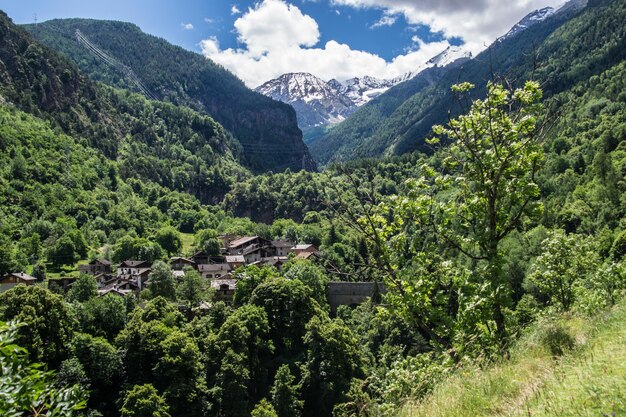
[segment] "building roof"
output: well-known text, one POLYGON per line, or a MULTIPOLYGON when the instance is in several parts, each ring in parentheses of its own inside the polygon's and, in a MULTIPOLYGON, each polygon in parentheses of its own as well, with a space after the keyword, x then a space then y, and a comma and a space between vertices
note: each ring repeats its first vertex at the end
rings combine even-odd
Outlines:
POLYGON ((19 272, 9 273, 4 276, 12 276, 16 278, 20 279, 24 281, 36 281, 36 278, 31 276, 27 274, 22 271, 23 272, 19 272))
POLYGON ((230 241, 229 247, 232 248, 238 247, 254 240, 260 238, 257 236, 245 236, 247 237, 242 237, 231 242, 230 241))
POLYGON ((277 241, 272 241, 272 246, 274 246, 276 248, 292 248, 294 245, 294 243, 290 241, 286 240, 275 240, 277 241))
POLYGON ((106 289, 102 289, 98 290, 98 294, 99 296, 103 296, 110 293, 121 296, 124 296, 133 291, 129 290, 124 290, 116 288, 104 288, 106 289))
POLYGON ((172 275, 176 278, 183 278, 185 276, 185 272, 183 271, 178 270, 174 270, 173 272, 172 270, 172 275))
POLYGON ((243 249, 242 254, 243 256, 260 251, 262 249, 259 245, 253 244, 243 249))
POLYGON ((302 251, 295 256, 296 259, 307 259, 313 256, 319 256, 319 252, 315 251, 302 251))
POLYGON ((183 262, 193 264, 195 264, 195 261, 192 260, 187 258, 181 257, 171 257, 170 259, 171 263, 179 262, 183 262))
POLYGON ((151 268, 139 268, 136 274, 138 275, 142 275, 151 271, 151 268))
POLYGON ((99 263, 103 265, 111 265, 111 261, 104 259, 95 259, 91 261, 90 260, 89 265, 93 265, 97 263, 99 263))
POLYGON ((149 265, 151 264, 147 261, 141 260, 127 260, 120 263, 119 267, 137 267, 142 265, 144 264, 149 265))
POLYGON ((265 258, 264 260, 266 264, 271 266, 278 265, 288 262, 289 258, 285 256, 273 256, 275 257, 265 258))
POLYGON ((229 290, 235 290, 236 286, 236 282, 237 280, 230 278, 228 279, 215 279, 210 281, 211 288, 216 288, 214 289, 220 290, 222 285, 227 285, 229 290))
POLYGON ((225 258, 226 263, 245 263, 245 259, 243 255, 226 255, 225 258))
POLYGON ((312 244, 298 244, 293 247, 294 250, 299 251, 311 250, 316 250, 315 246, 312 244))
POLYGON ((230 265, 227 263, 220 263, 218 264, 202 264, 198 265, 198 270, 201 272, 213 272, 226 271, 230 271, 231 269, 230 265))

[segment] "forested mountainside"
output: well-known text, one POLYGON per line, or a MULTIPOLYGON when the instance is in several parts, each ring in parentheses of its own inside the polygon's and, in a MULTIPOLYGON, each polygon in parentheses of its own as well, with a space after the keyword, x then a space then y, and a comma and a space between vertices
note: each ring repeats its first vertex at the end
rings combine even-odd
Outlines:
POLYGON ((230 132, 241 145, 244 151, 241 155, 243 164, 254 171, 281 171, 287 168, 313 170, 315 166, 302 139, 302 134, 298 127, 295 113, 291 107, 252 91, 231 73, 200 55, 170 44, 163 39, 143 33, 136 25, 122 22, 81 19, 56 19, 34 25, 25 25, 26 29, 40 41, 68 57, 86 74, 92 78, 118 88, 127 88, 139 92, 144 90, 149 96, 209 114, 230 132), (77 41, 76 30, 100 52, 96 54, 82 43, 77 41), (138 87, 137 80, 142 86, 138 87))
POLYGON ((334 159, 343 160, 351 159, 335 157, 345 151, 346 153, 357 152, 362 140, 374 134, 385 121, 389 117, 408 99, 423 90, 431 86, 440 79, 443 75, 457 67, 455 64, 448 67, 440 67, 428 68, 412 78, 391 88, 381 95, 367 103, 353 113, 344 121, 327 129, 324 135, 316 136, 307 143, 317 162, 324 164, 334 159))
POLYGON ((145 181, 152 181, 173 190, 188 192, 207 202, 218 202, 236 181, 250 174, 237 162, 242 149, 225 129, 208 116, 184 107, 157 101, 149 101, 139 95, 98 85, 81 73, 71 62, 36 41, 24 30, 13 24, 3 13, 0 17, 1 40, 0 57, 2 61, 0 92, 6 105, 11 104, 37 117, 49 120, 56 129, 79 139, 82 143, 100 151, 111 161, 119 161, 119 171, 123 178, 135 178, 145 181))
MULTIPOLYGON (((453 97, 449 87, 460 80, 466 80, 479 86, 484 84, 484 80, 502 77, 513 83, 532 78, 541 82, 547 98, 594 74, 598 74, 624 59, 624 28, 622 23, 626 12, 622 1, 592 1, 581 11, 582 2, 574 2, 542 21, 513 36, 497 41, 486 50, 458 69, 451 70, 437 82, 421 90, 395 107, 391 114, 386 114, 382 121, 363 130, 364 120, 381 120, 379 107, 388 101, 393 102, 392 91, 386 93, 361 108, 345 121, 332 129, 324 136, 311 145, 312 152, 321 164, 333 159, 342 160, 367 156, 399 154, 415 150, 429 151, 424 139, 429 136, 432 125, 446 121, 449 111, 456 112, 452 107, 453 97)), ((476 92, 476 97, 480 97, 486 91, 482 89, 476 92)))
MULTIPOLYGON (((462 106, 428 138, 429 153, 409 152, 327 165, 324 171, 252 174, 236 162, 242 147, 221 125, 202 112, 94 82, 63 56, 40 44, 2 14, 0 24, 0 415, 31 416, 36 413, 69 417, 386 417, 401 415, 618 415, 626 413, 623 345, 626 292, 626 66, 623 49, 624 0, 596 1, 555 30, 548 20, 532 26, 551 34, 537 47, 544 58, 535 73, 543 83, 523 80, 529 69, 516 52, 492 47, 507 63, 512 85, 501 85, 480 67, 474 67, 472 83, 465 82, 458 67, 451 94, 435 79, 404 103, 390 102, 393 115, 412 104, 424 115, 417 97, 440 88, 444 99, 462 106)), ((501 42, 533 36, 529 29, 501 42)))

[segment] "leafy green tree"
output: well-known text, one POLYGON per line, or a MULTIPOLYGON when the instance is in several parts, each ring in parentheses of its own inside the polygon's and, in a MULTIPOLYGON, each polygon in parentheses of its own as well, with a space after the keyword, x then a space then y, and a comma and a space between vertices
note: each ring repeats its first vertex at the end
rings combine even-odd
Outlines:
POLYGON ((117 241, 114 249, 113 258, 114 262, 119 262, 130 259, 139 260, 144 260, 151 262, 165 258, 165 253, 162 247, 158 243, 152 242, 144 238, 141 238, 129 235, 126 235, 117 241))
POLYGON ((291 280, 284 278, 271 278, 260 284, 252 293, 249 303, 264 308, 267 315, 270 327, 270 335, 275 344, 277 355, 296 355, 303 349, 302 339, 306 332, 306 325, 315 313, 315 307, 311 298, 311 290, 298 280, 291 280))
POLYGON ((204 229, 197 232, 194 239, 194 247, 199 250, 203 250, 204 251, 211 256, 219 256, 221 251, 222 243, 217 239, 218 234, 215 230, 211 229, 204 229))
POLYGON ((172 417, 169 413, 169 407, 164 399, 151 384, 145 384, 143 385, 135 385, 131 390, 126 393, 121 410, 121 417, 172 417))
POLYGON ((95 336, 101 336, 112 342, 120 331, 123 329, 126 323, 126 303, 124 299, 116 295, 111 294, 107 294, 101 297, 97 297, 89 300, 76 309, 77 317, 81 328, 84 333, 88 333, 95 336))
POLYGON ((157 232, 154 239, 156 243, 160 245, 170 256, 174 254, 180 253, 182 246, 182 240, 180 234, 177 230, 170 226, 165 226, 160 229, 157 232))
POLYGON ((270 278, 278 276, 278 272, 275 268, 266 266, 260 268, 256 266, 249 266, 244 269, 242 268, 237 270, 234 275, 237 280, 236 289, 233 302, 237 305, 242 305, 248 302, 253 292, 261 283, 270 278))
POLYGON ((251 417, 278 417, 278 415, 271 403, 264 398, 255 406, 251 413, 251 417))
POLYGON ((33 270, 32 275, 39 281, 44 281, 46 278, 47 270, 46 265, 42 260, 34 265, 33 266, 33 270))
POLYGON ((541 295, 547 299, 550 304, 557 306, 564 311, 569 310, 575 299, 576 287, 582 283, 589 274, 593 273, 598 266, 598 261, 591 241, 583 236, 572 234, 568 235, 557 229, 542 243, 543 253, 536 259, 528 279, 538 290, 541 295))
POLYGON ((202 357, 196 344, 190 336, 180 331, 173 331, 161 343, 162 356, 158 359, 154 370, 155 377, 154 382, 157 387, 161 387, 167 400, 173 415, 183 417, 191 417, 203 415, 205 407, 205 383, 202 372, 201 361, 202 357))
POLYGON ((67 298, 69 301, 82 303, 90 300, 98 296, 97 288, 98 290, 98 285, 96 280, 94 276, 90 274, 81 274, 77 280, 73 283, 69 291, 68 290, 67 298))
POLYGON ((151 271, 148 277, 148 288, 152 297, 156 297, 161 296, 168 300, 175 300, 176 296, 176 282, 171 269, 170 265, 162 261, 156 261, 152 266, 151 271))
POLYGON ((31 416, 68 417, 83 415, 86 393, 77 385, 62 387, 55 387, 55 372, 45 372, 42 365, 30 362, 28 352, 16 343, 20 326, 13 322, 8 323, 0 322, 0 372, 0 415, 7 416, 31 416))
POLYGON ((345 395, 349 388, 351 380, 362 376, 361 359, 358 350, 358 341, 352 332, 340 319, 330 320, 314 316, 307 325, 307 332, 304 338, 306 349, 306 358, 302 366, 302 393, 305 403, 304 416, 330 416, 335 405, 344 401, 345 395))
MULTIPOLYGON (((444 163, 451 173, 447 180, 454 180, 455 194, 449 209, 453 209, 460 235, 454 236, 447 230, 450 225, 449 221, 440 223, 438 233, 472 259, 485 262, 485 270, 481 274, 490 288, 497 334, 502 341, 507 335, 503 308, 509 304, 510 291, 506 277, 502 272, 502 255, 500 251, 500 242, 519 226, 524 219, 537 217, 543 207, 538 200, 539 188, 535 181, 535 176, 543 156, 541 144, 542 129, 538 122, 542 109, 540 102, 543 94, 537 82, 527 81, 523 88, 510 92, 500 84, 487 83, 487 97, 483 100, 474 100, 466 114, 451 120, 446 127, 438 126, 432 127, 435 134, 450 140, 450 145, 443 150, 444 163)), ((468 82, 453 86, 454 92, 462 96, 474 87, 468 82)))
POLYGON ((271 401, 278 417, 299 417, 302 412, 303 402, 300 398, 299 393, 299 386, 294 382, 295 378, 291 373, 289 366, 285 364, 279 368, 275 376, 275 380, 271 390, 271 401))
POLYGON ((179 300, 183 302, 188 309, 189 313, 189 317, 191 317, 192 309, 198 307, 201 303, 210 299, 211 295, 207 280, 203 279, 197 271, 190 269, 185 269, 185 275, 179 284, 176 291, 179 300))
POLYGON ((73 319, 67 306, 61 297, 39 286, 16 286, 0 295, 0 316, 4 321, 15 320, 25 324, 19 330, 18 342, 29 347, 30 358, 34 361, 41 361, 54 368, 58 367, 61 361, 68 356, 68 347, 73 336, 73 319))
POLYGON ((234 311, 226 320, 217 334, 210 338, 206 354, 208 358, 207 375, 213 401, 224 415, 239 415, 243 416, 249 414, 249 407, 266 392, 271 382, 268 366, 273 349, 273 345, 269 337, 269 327, 268 318, 263 308, 251 305, 245 305, 234 311))
POLYGON ((621 260, 626 254, 626 231, 621 231, 623 232, 619 233, 615 239, 611 248, 611 253, 614 259, 617 261, 621 260))
POLYGON ((111 413, 115 411, 115 403, 118 398, 120 387, 123 381, 123 366, 120 356, 115 348, 107 341, 103 338, 99 337, 94 337, 87 334, 77 334, 73 342, 72 349, 75 356, 82 365, 90 384, 91 391, 88 404, 90 408, 111 413))
POLYGON ((285 267, 283 271, 285 278, 292 279, 297 279, 310 288, 314 299, 321 305, 327 305, 326 290, 329 280, 324 270, 310 261, 305 260, 295 262, 285 267))
POLYGON ((249 396, 250 372, 247 365, 247 357, 243 354, 235 353, 232 348, 228 348, 221 357, 222 362, 217 371, 214 378, 215 385, 211 388, 210 393, 214 403, 218 409, 220 414, 226 416, 241 417, 245 417, 249 415, 249 407, 250 401, 249 396))
POLYGON ((79 258, 75 245, 71 238, 67 236, 63 236, 54 243, 47 251, 47 258, 52 265, 58 268, 64 265, 74 265, 79 258))
POLYGON ((173 332, 174 328, 182 325, 183 318, 176 306, 160 296, 149 301, 144 308, 137 307, 133 312, 127 325, 116 338, 116 346, 122 351, 122 358, 125 363, 128 382, 132 384, 155 380, 154 370, 158 361, 163 355, 163 349, 162 342, 173 332))
POLYGON ((15 257, 14 249, 11 241, 4 236, 0 237, 0 276, 4 276, 6 273, 15 272, 18 266, 15 257))

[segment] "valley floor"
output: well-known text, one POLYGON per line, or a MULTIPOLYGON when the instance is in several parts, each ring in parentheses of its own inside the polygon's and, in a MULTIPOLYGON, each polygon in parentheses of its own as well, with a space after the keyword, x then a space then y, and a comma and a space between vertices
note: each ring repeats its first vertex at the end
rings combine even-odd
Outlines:
POLYGON ((532 327, 530 332, 524 336, 513 352, 510 360, 482 369, 470 369, 451 378, 438 386, 432 394, 421 403, 408 403, 398 415, 405 417, 434 416, 626 416, 626 300, 606 312, 589 320, 569 315, 557 320, 575 338, 575 346, 571 353, 555 359, 540 341, 549 323, 543 322, 532 327))

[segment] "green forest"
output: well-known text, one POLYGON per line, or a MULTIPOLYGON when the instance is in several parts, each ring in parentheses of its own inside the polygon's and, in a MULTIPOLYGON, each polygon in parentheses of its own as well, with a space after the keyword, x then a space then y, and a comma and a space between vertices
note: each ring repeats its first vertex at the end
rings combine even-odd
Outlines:
POLYGON ((0 291, 0 416, 169 417, 339 417, 525 415, 541 416, 626 415, 626 65, 624 47, 626 5, 620 0, 594 0, 583 9, 538 24, 499 49, 497 74, 481 60, 446 73, 435 68, 402 90, 397 86, 312 143, 311 151, 325 167, 317 172, 295 124, 293 109, 248 91, 233 75, 126 23, 67 19, 22 27, 0 14, 0 280, 22 272, 34 280, 0 291), (233 235, 316 247, 315 257, 286 256, 281 262, 233 267, 234 292, 228 301, 196 268, 175 269, 173 260, 205 254, 210 263, 224 255, 222 238, 233 235), (104 292, 98 277, 83 270, 96 259, 116 265, 133 259, 151 264, 146 286, 130 292, 104 292), (89 38, 134 68, 156 96, 151 98, 66 38, 78 24, 89 38), (261 134, 243 118, 231 125, 223 121, 229 111, 268 116, 263 135, 283 129, 272 144, 297 153, 295 164, 286 155, 247 153, 261 134), (364 302, 335 306, 329 300, 329 284, 338 283, 373 283, 376 290, 364 302), (123 48, 130 35, 140 38, 143 50, 158 50, 174 67, 149 66, 148 54, 123 48), (202 75, 183 87, 177 83, 188 70, 202 75), (536 63, 519 45, 539 44, 536 63), (203 96, 214 96, 214 106, 196 100, 203 96))

